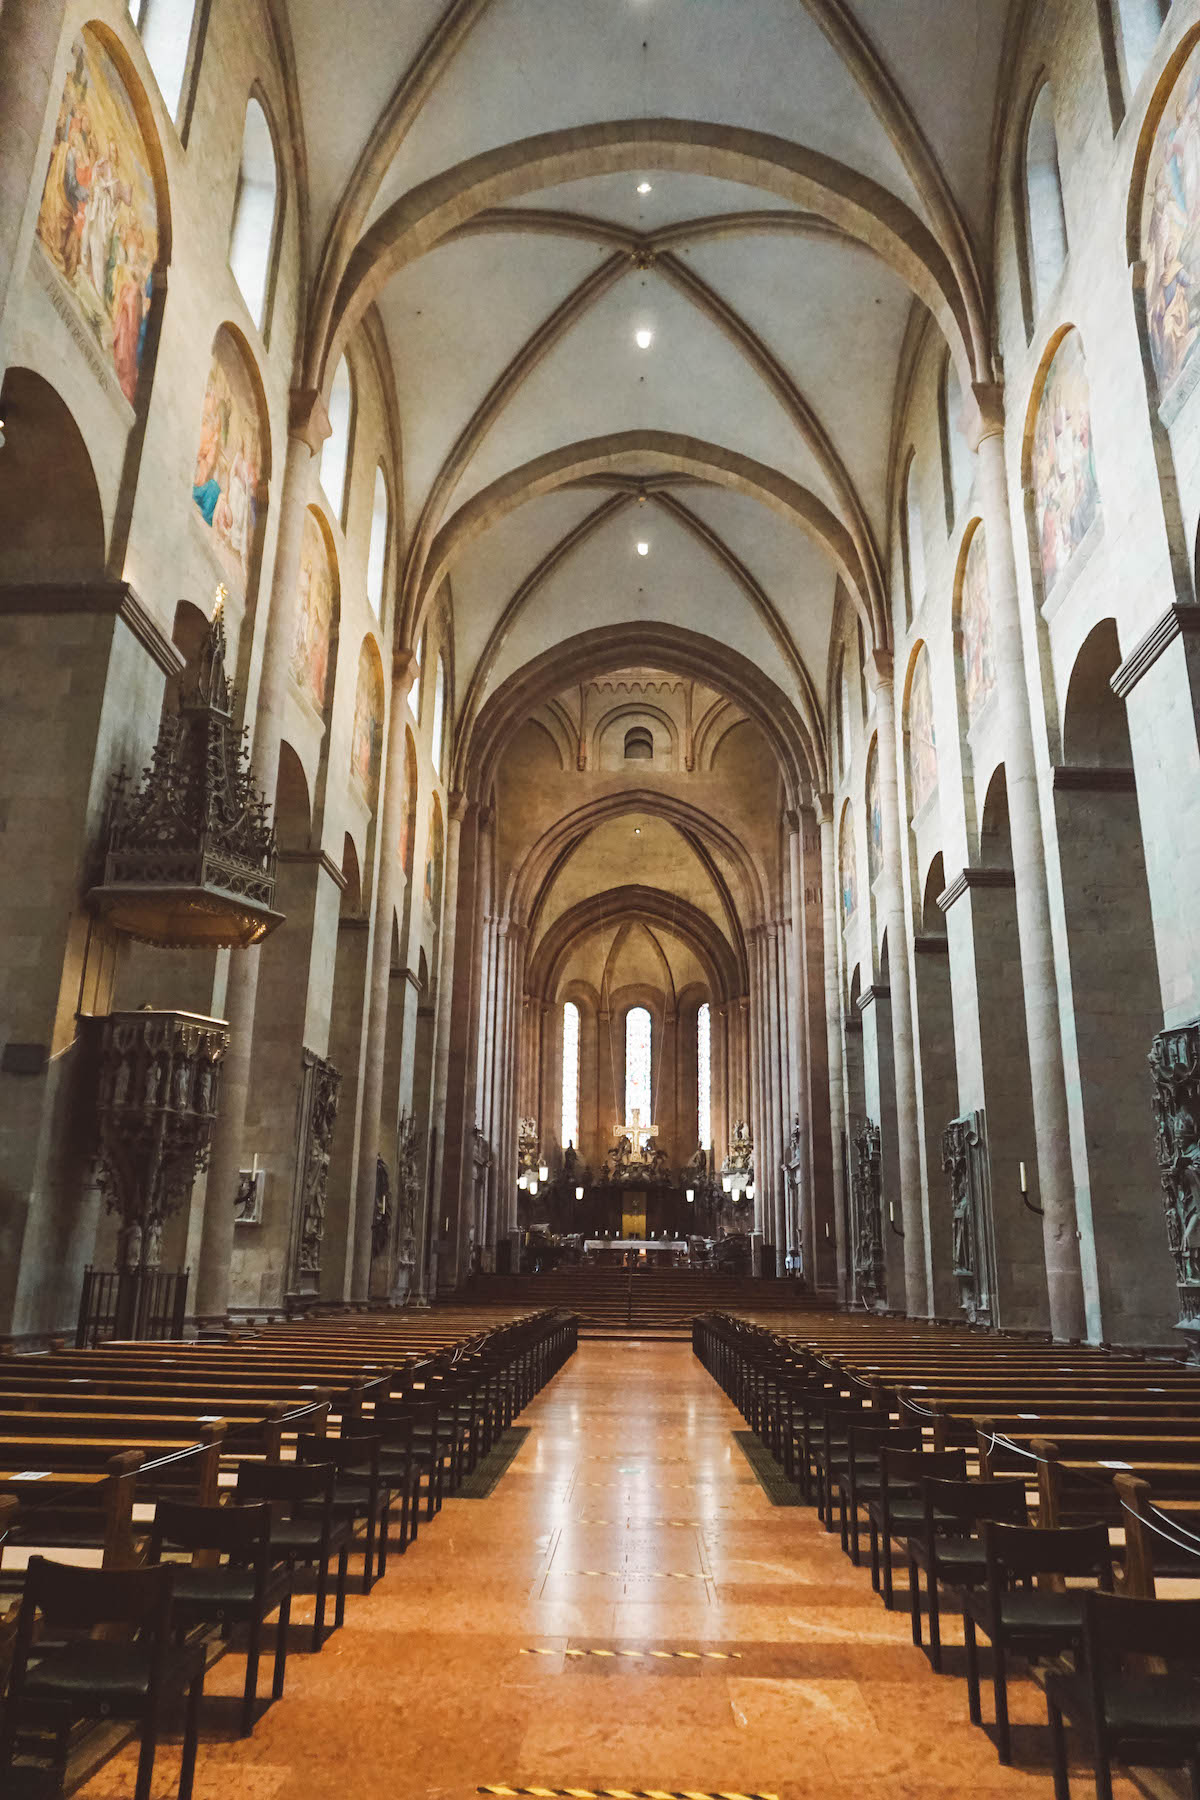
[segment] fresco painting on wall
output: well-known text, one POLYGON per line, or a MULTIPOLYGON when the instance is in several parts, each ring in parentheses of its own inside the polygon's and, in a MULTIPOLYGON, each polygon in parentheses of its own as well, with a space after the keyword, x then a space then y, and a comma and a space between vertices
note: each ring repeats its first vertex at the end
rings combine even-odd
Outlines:
POLYGON ((417 761, 412 732, 405 730, 405 775, 404 808, 397 848, 399 859, 407 877, 411 882, 414 839, 415 814, 417 799, 417 761))
POLYGON ((852 812, 848 804, 843 813, 839 857, 840 880, 843 921, 847 923, 857 907, 857 879, 856 854, 852 812))
POLYGON ((1092 446, 1089 391, 1082 342, 1074 328, 1065 334, 1049 366, 1038 406, 1032 452, 1032 478, 1045 594, 1049 594, 1098 516, 1101 507, 1092 446))
POLYGON ((866 780, 866 794, 868 841, 868 872, 869 884, 873 886, 883 867, 883 830, 879 770, 878 739, 872 741, 867 767, 866 780))
POLYGON ((303 531, 300 568, 300 601, 291 659, 291 675, 303 694, 323 713, 325 707, 328 685, 331 635, 333 630, 335 585, 329 552, 323 534, 311 509, 306 513, 303 531))
POLYGON ((973 533, 968 550, 963 576, 960 609, 964 689, 968 722, 973 723, 983 711, 996 690, 996 682, 985 537, 983 527, 979 525, 973 533))
POLYGON ((224 326, 217 332, 202 408, 200 437, 193 477, 193 499, 203 521, 212 531, 213 545, 223 565, 243 594, 248 584, 257 510, 256 497, 263 458, 259 406, 243 357, 231 333, 224 326))
POLYGON ((1149 160, 1146 178, 1146 204, 1142 238, 1145 269, 1145 301, 1150 350, 1161 395, 1171 388, 1191 359, 1200 333, 1200 48, 1187 61, 1163 110, 1149 160))
POLYGON ((441 898, 444 839, 442 816, 438 798, 434 794, 431 804, 424 887, 424 902, 436 921, 441 898))
POLYGON ((919 649, 913 670, 909 695, 907 724, 912 817, 919 812, 937 789, 938 772, 929 657, 924 644, 919 649))
POLYGON ((374 803, 377 792, 382 753, 384 701, 382 679, 378 656, 368 638, 360 650, 351 751, 351 772, 370 802, 374 803))
POLYGON ((158 254, 158 224, 155 188, 146 146, 129 94, 113 61, 98 38, 86 27, 74 41, 37 222, 37 238, 70 291, 73 302, 111 363, 125 398, 133 404, 144 352, 153 270, 158 254))

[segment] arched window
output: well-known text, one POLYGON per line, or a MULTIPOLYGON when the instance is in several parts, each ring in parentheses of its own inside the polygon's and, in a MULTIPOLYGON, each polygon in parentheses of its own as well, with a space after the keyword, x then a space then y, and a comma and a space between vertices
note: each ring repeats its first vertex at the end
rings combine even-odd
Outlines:
POLYGON ((1030 114, 1025 147, 1025 192, 1027 216, 1029 280, 1032 315, 1037 317, 1063 269, 1068 251, 1068 245, 1051 90, 1048 83, 1041 87, 1030 114))
POLYGON ((1119 39, 1128 90, 1132 93, 1153 56, 1161 29, 1172 0, 1113 0, 1113 19, 1119 39))
POLYGON ((846 669, 845 651, 843 651, 839 664, 837 695, 837 713, 838 739, 840 755, 840 771, 843 779, 849 770, 851 755, 850 692, 846 669))
POLYGON ((625 1102, 625 1121, 631 1123, 636 1112, 643 1127, 652 1123, 653 1092, 652 1087, 652 1023, 650 1011, 644 1007, 633 1007, 626 1013, 625 1102))
POLYGON ((943 445, 943 465, 947 504, 947 529, 952 530, 959 510, 966 502, 973 480, 973 457, 962 428, 963 396, 953 358, 948 354, 944 365, 941 389, 941 421, 943 445))
POLYGON ((624 736, 624 760, 653 760, 654 750, 653 733, 643 725, 630 729, 624 736))
POLYGON ((906 594, 907 620, 910 621, 925 596, 926 584, 923 526, 917 483, 915 456, 910 456, 905 474, 902 522, 902 541, 906 594))
POLYGON ((382 468, 377 466, 367 567, 367 595, 376 615, 382 617, 385 570, 389 529, 389 500, 386 482, 382 468))
POLYGON ((561 1145, 564 1150, 570 1145, 579 1146, 580 1045, 580 1018, 578 1006, 568 1001, 563 1007, 562 1090, 561 1145))
POLYGON ((409 690, 407 698, 409 707, 415 718, 420 719, 421 665, 424 633, 420 635, 413 646, 413 653, 415 664, 414 678, 409 690))
POLYGON ((230 246, 230 267, 256 326, 264 330, 277 223, 278 173, 274 142, 268 120, 258 100, 252 97, 247 107, 230 246))
POLYGON ((174 119, 177 114, 182 93, 191 40, 195 0, 128 0, 128 10, 140 37, 168 114, 174 119))
POLYGON ((443 656, 439 653, 436 666, 431 745, 431 752, 435 768, 439 775, 443 774, 444 736, 446 688, 445 666, 443 656))
POLYGON ((323 443, 320 468, 321 485, 333 511, 340 521, 343 517, 353 409, 353 388, 347 363, 344 356, 337 366, 331 389, 328 409, 330 434, 323 443))
POLYGON ((711 1143, 711 1007, 706 1001, 699 1007, 697 1015, 697 1104, 698 1146, 705 1147, 711 1143))

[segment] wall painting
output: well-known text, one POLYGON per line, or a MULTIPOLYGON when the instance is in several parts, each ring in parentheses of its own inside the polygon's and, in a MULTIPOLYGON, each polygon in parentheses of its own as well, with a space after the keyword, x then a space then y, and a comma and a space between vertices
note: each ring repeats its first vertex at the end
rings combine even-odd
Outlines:
POLYGON ((435 794, 431 800, 431 804, 424 887, 425 904, 432 914, 436 923, 440 904, 442 889, 442 872, 444 845, 444 830, 439 800, 435 794))
POLYGON ((843 811, 840 842, 839 863, 841 898, 844 924, 848 922, 857 907, 857 882, 856 849, 851 808, 847 805, 843 811))
POLYGON ((1200 49, 1196 50, 1184 66, 1162 113, 1147 167, 1142 243, 1145 272, 1145 301, 1150 350, 1160 393, 1165 395, 1191 361, 1200 333, 1200 49))
POLYGON ((336 594, 335 576, 326 540, 314 514, 310 509, 305 516, 302 540, 299 583, 300 594, 290 667, 292 678, 303 694, 322 714, 326 706, 329 682, 331 641, 335 620, 336 594))
POLYGON ((938 778, 936 742, 933 713, 930 665, 927 650, 923 644, 918 651, 911 679, 908 706, 907 730, 912 817, 919 813, 936 790, 938 778))
POLYGON ((1089 391, 1082 342, 1074 328, 1063 337, 1049 366, 1038 405, 1032 451, 1032 478, 1045 595, 1049 595, 1100 512, 1100 499, 1093 454, 1089 391))
POLYGON ((417 758, 412 733, 406 727, 405 734, 405 774, 404 807, 397 849, 400 862, 407 878, 411 881, 414 844, 415 815, 417 800, 417 758))
POLYGON ((155 188, 147 147, 128 92, 111 57, 94 33, 85 28, 74 41, 37 222, 37 237, 106 359, 110 362, 125 398, 133 404, 144 353, 154 265, 158 255, 158 220, 155 188))
POLYGON ((192 498, 204 524, 210 528, 214 548, 227 573, 244 595, 248 584, 257 513, 256 496, 262 470, 262 432, 258 400, 244 358, 231 332, 223 326, 217 333, 202 408, 200 436, 193 476, 192 498))
POLYGON ((379 658, 371 640, 367 638, 360 649, 351 750, 351 774, 373 807, 377 795, 382 753, 384 722, 384 694, 379 658))
POLYGON ((872 889, 883 867, 883 831, 879 768, 878 739, 872 741, 868 759, 866 777, 866 795, 868 842, 868 879, 872 889))
POLYGON ((964 692, 968 724, 974 724, 996 691, 996 680, 988 572, 984 529, 979 525, 972 534, 963 575, 960 605, 961 650, 963 662, 964 692))

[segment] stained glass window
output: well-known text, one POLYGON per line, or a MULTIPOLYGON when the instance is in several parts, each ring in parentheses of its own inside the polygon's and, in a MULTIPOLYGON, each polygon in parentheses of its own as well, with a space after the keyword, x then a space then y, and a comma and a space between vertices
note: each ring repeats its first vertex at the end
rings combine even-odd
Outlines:
POLYGON ((709 1004, 705 1002, 700 1006, 697 1016, 697 1066, 698 1146, 707 1147, 711 1141, 711 1013, 709 1004))
POLYGON ((643 1007, 633 1007, 626 1016, 625 1121, 631 1123, 636 1108, 643 1126, 652 1122, 652 1024, 650 1011, 643 1007))
POLYGON ((580 1068, 580 1018, 577 1006, 568 1001, 563 1008, 562 1100, 561 1143, 563 1150, 569 1145, 579 1146, 578 1131, 580 1068))

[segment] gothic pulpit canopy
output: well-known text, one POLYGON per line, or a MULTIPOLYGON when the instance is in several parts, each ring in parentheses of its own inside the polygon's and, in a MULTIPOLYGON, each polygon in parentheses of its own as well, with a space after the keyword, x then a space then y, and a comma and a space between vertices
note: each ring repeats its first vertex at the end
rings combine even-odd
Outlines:
POLYGON ((89 895, 90 904, 118 931, 164 948, 208 948, 253 946, 283 921, 273 907, 276 872, 276 844, 266 802, 254 787, 243 739, 233 724, 231 690, 224 671, 223 593, 220 589, 209 632, 197 658, 183 674, 178 710, 164 717, 150 765, 136 791, 123 768, 114 781, 103 881, 89 895))

